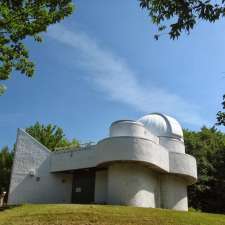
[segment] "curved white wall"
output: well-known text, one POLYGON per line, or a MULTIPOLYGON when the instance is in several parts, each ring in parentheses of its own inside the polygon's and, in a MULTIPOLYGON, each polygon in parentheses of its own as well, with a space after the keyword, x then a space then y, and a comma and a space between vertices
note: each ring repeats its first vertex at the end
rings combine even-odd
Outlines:
POLYGON ((169 171, 171 174, 175 174, 180 176, 185 175, 182 177, 186 178, 186 184, 189 185, 190 185, 196 182, 197 178, 197 169, 196 160, 193 156, 186 154, 182 154, 174 152, 170 152, 169 157, 169 164, 170 166, 169 171))
POLYGON ((159 144, 165 147, 168 151, 180 153, 185 153, 185 148, 184 143, 183 141, 178 139, 179 138, 163 137, 159 137, 159 144))
POLYGON ((137 137, 145 138, 151 140, 156 143, 158 144, 159 142, 159 138, 153 135, 145 128, 143 124, 135 121, 127 120, 119 120, 121 121, 116 121, 111 124, 110 129, 110 137, 120 137, 124 136, 137 137))
POLYGON ((96 170, 95 181, 95 203, 102 204, 108 203, 107 202, 107 181, 108 171, 106 170, 98 170, 97 172, 96 170))
POLYGON ((180 176, 185 177, 187 184, 191 184, 195 182, 197 178, 196 162, 195 158, 187 154, 172 152, 169 151, 165 148, 160 145, 158 145, 147 139, 140 138, 136 137, 111 137, 113 138, 108 138, 101 141, 97 144, 96 153, 96 165, 108 164, 113 162, 124 161, 136 162, 138 164, 147 165, 151 168, 155 170, 159 170, 166 173, 180 174, 180 176))
MULTIPOLYGON (((160 207, 186 211, 188 210, 187 195, 187 185, 196 182, 197 174, 196 162, 195 158, 187 154, 171 151, 147 139, 136 137, 129 137, 113 137, 105 139, 99 142, 97 146, 97 165, 105 165, 109 167, 108 172, 108 204, 119 204, 146 207, 160 207)), ((174 141, 178 149, 180 142, 174 141)))
POLYGON ((140 164, 146 164, 150 167, 157 168, 161 171, 169 172, 169 152, 165 149, 151 141, 150 140, 136 137, 111 137, 113 138, 108 138, 101 141, 97 144, 97 150, 96 154, 97 164, 98 165, 119 161, 135 161, 140 164))
POLYGON ((169 175, 171 174, 167 175, 162 175, 161 178, 161 207, 164 208, 173 209, 177 210, 188 211, 188 207, 187 190, 187 185, 185 181, 181 178, 175 175, 169 175))
POLYGON ((147 167, 133 163, 114 163, 109 166, 108 173, 108 197, 107 204, 125 205, 129 205, 143 207, 159 207, 159 201, 160 203, 159 194, 159 183, 157 175, 147 167))

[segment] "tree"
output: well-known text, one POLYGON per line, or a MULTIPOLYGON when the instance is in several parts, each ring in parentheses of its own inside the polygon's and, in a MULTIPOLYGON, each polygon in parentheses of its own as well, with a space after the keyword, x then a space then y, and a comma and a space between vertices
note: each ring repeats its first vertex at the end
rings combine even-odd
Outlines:
POLYGON ((159 33, 155 37, 157 40, 162 31, 167 30, 170 38, 174 39, 179 37, 183 31, 189 34, 192 29, 196 26, 197 22, 201 20, 201 21, 214 22, 225 16, 225 0, 218 1, 208 0, 139 0, 142 8, 147 10, 151 19, 153 23, 157 25, 159 33))
MULTIPOLYGON (((224 112, 220 111, 217 113, 217 125, 221 125, 225 126, 225 110, 224 112)), ((222 104, 224 111, 225 109, 225 95, 223 95, 223 100, 222 104)))
POLYGON ((10 148, 6 147, 3 147, 0 152, 0 195, 3 191, 7 191, 7 193, 8 193, 10 181, 11 170, 13 159, 13 152, 8 149, 10 148))
POLYGON ((198 172, 198 179, 197 183, 193 185, 188 188, 189 196, 189 206, 204 211, 208 212, 225 213, 225 192, 224 194, 225 186, 225 134, 216 130, 215 128, 209 128, 203 127, 199 132, 195 132, 187 130, 184 130, 184 136, 186 151, 187 153, 192 155, 196 158, 197 162, 198 172))
POLYGON ((50 124, 46 125, 46 126, 38 122, 34 125, 27 128, 26 127, 26 132, 28 133, 44 145, 50 150, 54 151, 61 147, 70 147, 68 146, 78 147, 80 146, 79 142, 75 139, 73 139, 70 141, 66 138, 62 128, 58 127, 55 125, 50 124))
MULTIPOLYGON (((72 0, 1 0, 0 3, 0 80, 6 80, 10 78, 10 74, 15 70, 18 71, 27 76, 31 78, 34 73, 34 63, 30 61, 28 49, 26 47, 24 41, 26 38, 31 37, 37 42, 41 42, 42 40, 40 33, 46 31, 48 26, 55 23, 59 22, 72 13, 73 7, 72 0)), ((6 88, 2 85, 0 85, 0 96, 6 88)))

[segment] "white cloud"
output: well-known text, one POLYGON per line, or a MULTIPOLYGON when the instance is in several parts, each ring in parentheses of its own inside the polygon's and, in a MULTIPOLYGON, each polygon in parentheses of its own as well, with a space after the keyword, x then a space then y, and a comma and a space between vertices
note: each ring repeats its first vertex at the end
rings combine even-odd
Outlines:
POLYGON ((197 107, 187 102, 182 98, 159 87, 152 86, 147 88, 140 85, 137 74, 133 72, 127 63, 123 59, 112 52, 103 48, 95 41, 83 32, 77 31, 71 31, 60 25, 58 25, 50 28, 48 32, 48 36, 62 43, 71 47, 76 50, 75 55, 78 51, 80 55, 81 64, 88 72, 88 77, 97 88, 97 89, 102 91, 112 100, 125 103, 144 113, 155 112, 163 112, 177 117, 181 122, 185 122, 194 125, 202 125, 204 121, 199 114, 197 107))

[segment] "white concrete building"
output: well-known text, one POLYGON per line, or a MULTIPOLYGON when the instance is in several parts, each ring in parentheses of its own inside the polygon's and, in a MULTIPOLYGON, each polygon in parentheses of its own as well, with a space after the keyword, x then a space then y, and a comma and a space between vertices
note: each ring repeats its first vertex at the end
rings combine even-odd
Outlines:
POLYGON ((105 204, 128 205, 144 207, 154 207, 188 211, 187 190, 187 186, 196 182, 197 178, 197 171, 195 158, 185 153, 183 134, 181 126, 174 118, 158 113, 152 113, 141 118, 137 121, 125 120, 116 121, 110 126, 109 137, 99 141, 96 145, 87 146, 83 148, 51 152, 36 140, 24 131, 20 129, 18 131, 15 154, 12 172, 8 204, 34 203, 94 203, 105 204))

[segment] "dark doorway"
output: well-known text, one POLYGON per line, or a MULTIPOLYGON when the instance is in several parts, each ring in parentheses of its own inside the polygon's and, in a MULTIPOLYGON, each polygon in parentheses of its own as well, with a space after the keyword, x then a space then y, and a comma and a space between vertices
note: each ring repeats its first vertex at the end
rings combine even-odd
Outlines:
POLYGON ((94 199, 95 181, 95 170, 93 169, 86 169, 84 170, 80 170, 74 171, 73 177, 72 192, 72 203, 86 204, 90 203, 94 203, 94 199))

